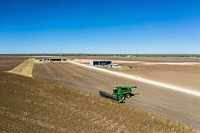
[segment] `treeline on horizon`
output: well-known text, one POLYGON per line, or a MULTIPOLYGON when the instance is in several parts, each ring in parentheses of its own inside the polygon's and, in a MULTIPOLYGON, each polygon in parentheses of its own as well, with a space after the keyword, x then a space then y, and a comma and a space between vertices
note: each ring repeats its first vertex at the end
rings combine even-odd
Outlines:
POLYGON ((0 54, 0 56, 113 56, 128 57, 200 57, 200 54, 88 54, 79 53, 75 54, 0 54))

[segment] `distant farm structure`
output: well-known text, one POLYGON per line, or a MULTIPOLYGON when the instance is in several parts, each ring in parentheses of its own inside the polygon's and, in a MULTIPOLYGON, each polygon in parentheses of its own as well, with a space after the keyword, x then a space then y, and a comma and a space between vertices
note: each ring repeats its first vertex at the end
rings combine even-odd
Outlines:
POLYGON ((91 60, 90 63, 90 65, 95 66, 103 66, 112 64, 112 61, 110 60, 91 60))
POLYGON ((41 63, 44 62, 65 62, 71 59, 64 57, 46 57, 44 58, 39 58, 37 59, 39 63, 40 61, 41 63))

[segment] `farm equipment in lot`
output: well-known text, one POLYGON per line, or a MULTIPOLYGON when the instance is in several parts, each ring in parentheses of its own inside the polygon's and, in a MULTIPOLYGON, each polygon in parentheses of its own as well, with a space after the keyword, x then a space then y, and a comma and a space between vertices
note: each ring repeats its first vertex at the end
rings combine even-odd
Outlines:
POLYGON ((129 98, 135 94, 132 94, 132 88, 138 88, 135 86, 129 86, 131 87, 123 86, 115 86, 117 87, 113 88, 113 93, 111 94, 108 93, 100 90, 99 92, 100 96, 107 98, 108 98, 118 101, 119 103, 123 103, 126 98, 129 98))

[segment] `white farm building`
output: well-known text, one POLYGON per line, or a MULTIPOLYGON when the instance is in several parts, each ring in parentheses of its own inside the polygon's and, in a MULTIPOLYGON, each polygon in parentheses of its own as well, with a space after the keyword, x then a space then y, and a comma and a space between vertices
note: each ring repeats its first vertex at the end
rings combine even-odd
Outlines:
POLYGON ((103 66, 112 64, 112 61, 110 60, 91 60, 90 63, 90 65, 94 66, 99 65, 103 66))

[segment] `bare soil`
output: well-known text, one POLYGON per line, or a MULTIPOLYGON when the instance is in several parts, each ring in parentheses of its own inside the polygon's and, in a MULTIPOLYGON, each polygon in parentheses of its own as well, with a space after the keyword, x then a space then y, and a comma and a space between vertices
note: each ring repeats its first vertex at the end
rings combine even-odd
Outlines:
POLYGON ((149 112, 166 116, 171 119, 180 121, 195 128, 195 129, 200 130, 200 125, 199 127, 200 119, 200 101, 199 97, 197 97, 183 93, 178 92, 147 84, 124 78, 93 70, 79 66, 69 63, 43 63, 41 64, 35 64, 33 71, 33 77, 37 78, 42 79, 48 80, 55 83, 64 85, 70 87, 80 89, 81 91, 85 91, 91 94, 98 96, 98 92, 100 89, 111 93, 114 86, 119 85, 125 85, 130 86, 134 85, 138 86, 138 89, 134 90, 135 95, 133 98, 126 100, 126 105, 129 105, 131 107, 138 108, 149 112))
POLYGON ((33 132, 81 132, 144 132, 152 133, 154 132, 173 133, 191 133, 195 131, 177 122, 135 109, 131 109, 123 104, 118 104, 115 102, 89 94, 87 94, 71 88, 53 84, 48 82, 27 77, 6 73, 0 71, 0 128, 1 132, 18 132, 22 133, 33 132))
POLYGON ((134 68, 121 71, 120 72, 134 75, 145 78, 150 79, 156 81, 162 82, 174 85, 181 87, 188 88, 192 89, 196 91, 200 91, 200 87, 199 89, 200 83, 199 81, 200 77, 200 66, 198 65, 159 65, 161 64, 155 65, 149 65, 137 63, 134 63, 130 64, 121 64, 127 66, 131 66, 134 68))
POLYGON ((19 56, 0 56, 0 71, 8 71, 14 68, 20 64, 29 57, 19 56))
POLYGON ((75 59, 75 61, 85 64, 89 64, 89 61, 97 58, 98 59, 102 59, 113 60, 113 62, 122 65, 127 66, 131 66, 135 69, 123 70, 117 70, 117 69, 114 71, 119 71, 125 73, 134 75, 153 80, 170 84, 175 85, 186 88, 190 88, 196 91, 200 91, 200 87, 199 89, 200 83, 199 81, 200 77, 200 58, 195 58, 187 57, 189 58, 183 57, 159 57, 155 58, 151 57, 135 57, 130 58, 124 57, 125 58, 119 57, 91 57, 87 56, 89 57, 79 57, 79 59, 75 59), (199 64, 194 64, 197 63, 199 64))
POLYGON ((71 58, 82 60, 81 59, 93 60, 94 59, 111 60, 115 60, 130 61, 139 61, 154 62, 200 62, 200 58, 190 57, 119 57, 115 56, 117 57, 111 56, 72 56, 71 58))

